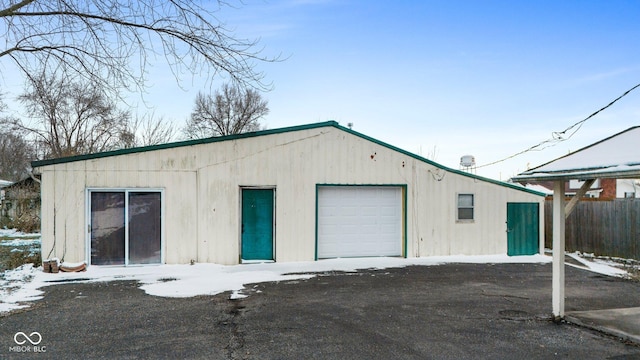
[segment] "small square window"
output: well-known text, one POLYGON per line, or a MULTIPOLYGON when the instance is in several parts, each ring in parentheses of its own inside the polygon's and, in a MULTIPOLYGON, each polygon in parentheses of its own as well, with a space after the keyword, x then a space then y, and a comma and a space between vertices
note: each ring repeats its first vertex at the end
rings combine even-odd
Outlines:
POLYGON ((474 194, 458 194, 457 213, 457 220, 462 221, 474 220, 474 194))

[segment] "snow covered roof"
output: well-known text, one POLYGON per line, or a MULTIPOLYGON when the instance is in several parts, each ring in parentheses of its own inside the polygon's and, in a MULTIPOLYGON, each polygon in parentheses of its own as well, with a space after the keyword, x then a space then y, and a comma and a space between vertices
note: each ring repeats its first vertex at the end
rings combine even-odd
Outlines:
POLYGON ((549 195, 553 195, 553 190, 551 189, 549 189, 541 185, 537 184, 532 184, 528 183, 525 185, 525 188, 549 195))
POLYGON ((608 178, 640 178, 640 151, 637 150, 640 143, 640 126, 636 126, 609 137, 586 147, 542 165, 524 172, 516 176, 511 180, 521 182, 531 181, 558 180, 608 178))

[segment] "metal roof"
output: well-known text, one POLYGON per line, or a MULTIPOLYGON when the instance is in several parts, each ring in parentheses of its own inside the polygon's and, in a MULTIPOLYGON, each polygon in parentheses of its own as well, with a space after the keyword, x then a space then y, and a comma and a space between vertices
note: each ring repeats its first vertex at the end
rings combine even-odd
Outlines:
POLYGON ((614 178, 618 179, 631 178, 640 178, 640 152, 638 148, 640 141, 640 126, 635 126, 604 139, 581 149, 515 176, 512 180, 519 182, 532 181, 569 180, 576 179, 581 180, 603 178, 614 178))
POLYGON ((234 140, 305 130, 326 127, 333 127, 403 154, 442 169, 449 172, 506 187, 518 190, 540 196, 545 196, 544 193, 528 189, 518 184, 509 183, 484 177, 447 167, 425 158, 368 136, 348 128, 341 126, 337 121, 327 121, 324 122, 273 129, 259 131, 232 135, 176 142, 164 144, 118 150, 44 160, 34 161, 31 164, 34 169, 51 165, 96 159, 131 154, 157 150, 167 149, 211 143, 234 140))

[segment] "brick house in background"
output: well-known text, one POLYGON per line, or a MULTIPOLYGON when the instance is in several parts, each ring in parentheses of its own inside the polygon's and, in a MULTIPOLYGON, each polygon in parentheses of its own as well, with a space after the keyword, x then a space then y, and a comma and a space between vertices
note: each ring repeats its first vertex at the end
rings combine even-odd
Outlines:
MULTIPOLYGON (((588 198, 597 198, 601 200, 612 200, 618 198, 636 198, 640 197, 640 180, 634 179, 610 179, 597 179, 584 196, 588 198)), ((569 197, 574 196, 583 184, 583 181, 575 180, 571 180, 565 183, 565 195, 569 197)), ((548 194, 552 194, 553 190, 553 182, 550 181, 546 182, 542 181, 543 182, 532 182, 522 185, 532 185, 541 186, 549 190, 548 194)))

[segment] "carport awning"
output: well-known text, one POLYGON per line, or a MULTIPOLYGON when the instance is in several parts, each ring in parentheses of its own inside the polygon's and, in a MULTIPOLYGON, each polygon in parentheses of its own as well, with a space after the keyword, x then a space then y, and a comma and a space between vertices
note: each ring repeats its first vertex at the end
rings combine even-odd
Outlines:
POLYGON ((567 155, 522 173, 511 179, 515 182, 544 181, 554 181, 553 208, 553 263, 552 296, 553 313, 556 319, 564 318, 565 281, 564 272, 565 238, 565 226, 566 216, 580 198, 592 184, 594 179, 605 178, 612 178, 619 179, 630 178, 635 179, 640 178, 640 153, 637 149, 640 139, 640 126, 635 126, 567 155), (585 180, 586 182, 569 204, 565 207, 564 183, 571 179, 585 180))
POLYGON ((570 180, 576 179, 581 180, 604 178, 613 178, 617 179, 630 178, 640 178, 640 153, 637 146, 640 142, 640 126, 636 126, 562 157, 522 173, 511 179, 516 182, 570 180))

